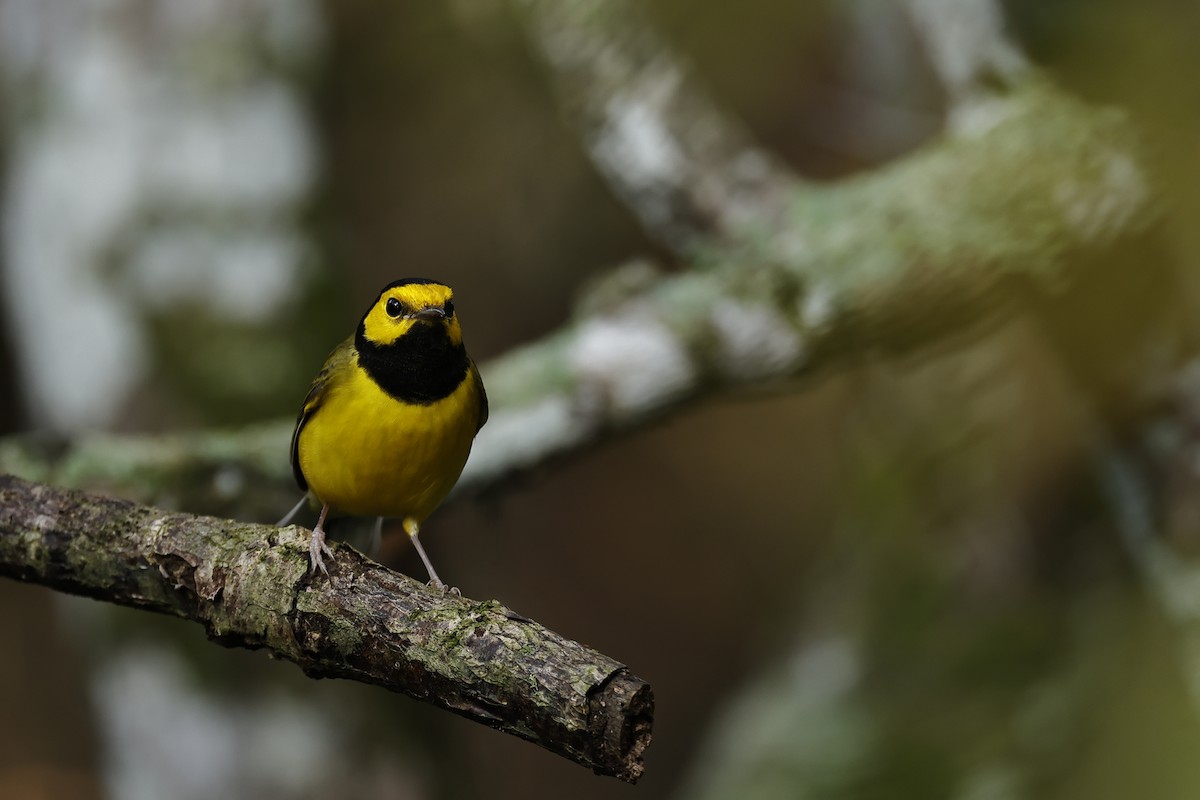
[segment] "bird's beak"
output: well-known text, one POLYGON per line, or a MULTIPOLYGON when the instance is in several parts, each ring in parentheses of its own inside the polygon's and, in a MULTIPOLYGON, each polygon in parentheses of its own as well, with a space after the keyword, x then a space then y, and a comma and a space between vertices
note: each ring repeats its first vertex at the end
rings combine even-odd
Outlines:
POLYGON ((415 312, 414 316, 418 319, 433 321, 441 320, 445 318, 445 311, 440 307, 432 306, 423 308, 415 312))

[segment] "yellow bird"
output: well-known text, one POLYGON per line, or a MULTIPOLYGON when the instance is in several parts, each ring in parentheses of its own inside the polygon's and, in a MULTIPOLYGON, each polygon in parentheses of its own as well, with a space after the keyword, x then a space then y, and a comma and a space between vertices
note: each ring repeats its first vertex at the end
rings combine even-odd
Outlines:
POLYGON ((450 287, 434 281, 411 278, 396 281, 385 287, 361 319, 356 332, 333 351, 312 384, 298 416, 291 443, 291 465, 299 487, 322 508, 310 542, 310 572, 327 572, 322 555, 334 556, 325 541, 324 525, 328 514, 402 518, 403 526, 429 573, 431 586, 445 589, 418 539, 420 525, 444 499, 461 475, 475 436, 488 418, 487 396, 476 366, 466 353, 450 287))

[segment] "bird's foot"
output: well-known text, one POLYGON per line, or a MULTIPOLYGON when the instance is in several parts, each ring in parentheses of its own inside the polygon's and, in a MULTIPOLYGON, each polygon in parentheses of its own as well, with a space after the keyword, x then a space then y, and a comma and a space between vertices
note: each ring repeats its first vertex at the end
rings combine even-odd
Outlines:
POLYGON ((328 571, 321 554, 328 555, 332 561, 333 553, 329 546, 326 544, 324 532, 319 527, 313 531, 310 546, 310 574, 315 574, 319 568, 321 573, 328 575, 328 571))
POLYGON ((426 584, 444 595, 449 594, 461 598, 462 594, 459 588, 449 586, 436 577, 434 577, 426 584))

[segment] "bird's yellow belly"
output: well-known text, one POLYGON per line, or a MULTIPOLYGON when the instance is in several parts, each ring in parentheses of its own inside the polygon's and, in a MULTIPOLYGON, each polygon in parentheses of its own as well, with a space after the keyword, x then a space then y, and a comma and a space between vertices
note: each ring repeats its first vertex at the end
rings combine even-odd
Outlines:
POLYGON ((457 480, 468 457, 477 425, 480 403, 469 377, 450 395, 427 406, 405 404, 385 394, 355 364, 350 379, 331 390, 313 416, 299 433, 298 460, 312 495, 339 513, 366 516, 413 517, 420 523, 440 504, 457 480))

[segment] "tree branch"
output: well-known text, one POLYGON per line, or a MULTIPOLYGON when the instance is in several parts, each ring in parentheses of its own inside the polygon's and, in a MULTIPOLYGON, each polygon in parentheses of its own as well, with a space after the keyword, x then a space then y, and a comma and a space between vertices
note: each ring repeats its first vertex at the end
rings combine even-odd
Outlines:
MULTIPOLYGON (((1085 275, 1086 256, 1143 233, 1158 219, 1149 177, 1141 164, 1136 134, 1123 114, 1081 105, 1040 80, 1029 79, 982 126, 944 138, 900 161, 850 181, 794 191, 788 209, 790 228, 746 232, 739 245, 697 255, 693 271, 665 277, 641 262, 619 268, 582 298, 576 318, 545 338, 482 366, 493 414, 478 438, 459 487, 460 494, 485 490, 505 478, 626 431, 690 402, 734 386, 776 382, 840 365, 872 348, 906 351, 997 317, 1017 289, 1057 294, 1085 275)), ((10 440, 0 445, 0 469, 67 486, 103 486, 158 503, 210 510, 215 505, 178 500, 187 484, 198 485, 199 501, 264 485, 292 495, 285 457, 291 421, 282 421, 239 432, 204 432, 156 437, 90 436, 65 447, 10 440)), ((276 496, 275 515, 288 505, 276 496)))
POLYGON ((513 0, 530 30, 530 38, 547 62, 563 108, 579 130, 594 164, 642 223, 649 234, 683 254, 707 240, 781 208, 781 201, 795 180, 784 164, 754 143, 745 129, 716 106, 691 74, 684 60, 657 36, 639 4, 613 0, 513 0))
POLYGON ((653 701, 650 686, 612 659, 558 635, 492 601, 483 603, 441 594, 339 545, 332 577, 313 579, 307 575, 307 532, 295 526, 281 529, 176 513, 0 476, 0 575, 106 601, 166 613, 201 623, 212 639, 226 646, 266 649, 297 664, 311 677, 341 677, 377 685, 429 702, 496 729, 519 736, 600 773, 634 783, 643 771, 642 753, 650 741, 653 701))
MULTIPOLYGON (((481 366, 491 403, 492 417, 479 436, 455 496, 468 495, 733 386, 778 382, 844 364, 873 348, 904 350, 929 344, 1003 313, 1014 288, 1059 293, 1085 275, 1086 256, 1145 232, 1159 217, 1135 129, 1121 112, 1088 107, 1057 90, 1004 44, 1001 22, 984 0, 972 4, 977 37, 989 45, 964 66, 951 55, 937 56, 946 80, 976 90, 998 69, 1009 83, 972 108, 971 123, 957 126, 908 157, 849 180, 822 186, 799 183, 776 164, 756 189, 737 190, 739 164, 758 159, 757 151, 737 126, 719 114, 623 0, 513 0, 520 3, 588 141, 597 140, 643 83, 664 83, 649 125, 688 167, 664 172, 628 159, 610 164, 597 144, 592 156, 616 186, 633 180, 639 188, 626 193, 644 222, 669 240, 682 230, 692 270, 666 276, 641 261, 619 268, 582 298, 575 317, 549 336, 481 366), (698 227, 690 209, 708 201, 660 202, 664 197, 710 195, 730 204, 698 227), (669 82, 652 76, 663 69, 675 76, 669 82), (642 189, 656 198, 642 208, 642 189)), ((236 432, 202 432, 155 437, 92 435, 51 447, 33 440, 0 441, 0 470, 60 485, 105 488, 155 504, 268 520, 280 514, 294 494, 285 458, 290 419, 236 432)), ((940 22, 938 0, 909 0, 934 50, 954 37, 940 22)))
POLYGON ((234 430, 206 430, 151 434, 120 434, 91 431, 67 437, 48 433, 21 434, 0 440, 0 472, 54 485, 104 491, 149 504, 243 518, 278 519, 299 496, 286 455, 293 424, 292 420, 278 420, 234 430))
POLYGON ((952 121, 965 105, 969 105, 1014 85, 1032 69, 1019 49, 1006 35, 1003 10, 997 0, 902 0, 917 31, 924 41, 932 65, 948 95, 952 121))
POLYGON ((1200 648, 1200 513, 1200 472, 1196 466, 1200 457, 1200 359, 1195 359, 1178 371, 1163 408, 1148 416, 1131 440, 1118 442, 1094 414, 1085 420, 1093 450, 1093 469, 1123 544, 1150 595, 1174 627, 1179 640, 1181 671, 1196 711, 1200 709, 1200 648))

